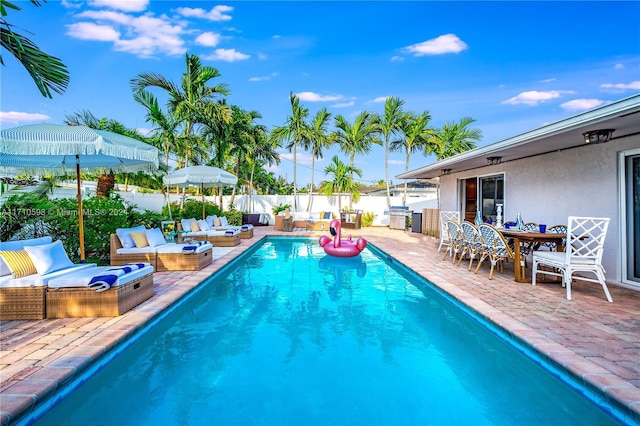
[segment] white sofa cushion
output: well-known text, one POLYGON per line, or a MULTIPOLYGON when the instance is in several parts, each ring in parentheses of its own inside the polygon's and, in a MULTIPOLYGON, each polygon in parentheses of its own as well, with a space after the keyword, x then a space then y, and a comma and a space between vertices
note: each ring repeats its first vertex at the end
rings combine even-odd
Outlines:
POLYGON ((39 275, 45 275, 60 270, 69 268, 73 266, 73 262, 71 262, 65 250, 62 242, 58 240, 50 244, 23 247, 28 254, 36 268, 39 275))
POLYGON ((190 232, 191 232, 191 222, 197 222, 195 218, 191 218, 189 219, 181 219, 181 223, 183 231, 190 232))
POLYGON ((46 275, 33 274, 25 277, 15 279, 10 276, 6 276, 0 277, 0 288, 30 287, 40 287, 46 285, 50 279, 62 276, 68 273, 87 268, 95 268, 97 264, 74 264, 73 267, 62 270, 56 271, 46 275))
POLYGON ((130 228, 120 228, 116 229, 116 233, 121 242, 123 248, 134 248, 135 244, 133 240, 130 235, 131 232, 136 232, 145 231, 145 225, 141 225, 136 227, 130 228))
POLYGON ((145 230, 145 235, 147 239, 149 247, 155 247, 167 243, 162 232, 159 228, 152 228, 154 229, 145 230))
MULTIPOLYGON (((43 237, 24 240, 9 241, 5 242, 0 242, 0 251, 11 251, 22 250, 26 246, 33 246, 45 244, 48 244, 52 242, 52 236, 47 236, 43 237)), ((0 276, 10 275, 11 271, 9 267, 0 255, 0 276)))
MULTIPOLYGON (((48 285, 49 288, 83 287, 87 287, 93 277, 105 274, 108 274, 108 270, 112 268, 120 268, 116 266, 103 266, 95 268, 80 270, 49 280, 48 285)), ((144 267, 120 276, 112 286, 113 287, 123 285, 137 278, 154 272, 154 267, 147 263, 146 262, 144 267)))
POLYGON ((201 231, 207 231, 211 229, 211 227, 206 220, 198 220, 197 223, 201 231))

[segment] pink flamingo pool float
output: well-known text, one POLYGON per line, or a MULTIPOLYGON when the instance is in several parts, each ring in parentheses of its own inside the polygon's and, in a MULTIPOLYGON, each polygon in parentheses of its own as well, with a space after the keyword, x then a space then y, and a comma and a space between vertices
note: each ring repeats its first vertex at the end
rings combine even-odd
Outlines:
POLYGON ((324 235, 320 237, 319 242, 320 246, 324 248, 325 252, 329 255, 339 257, 354 257, 361 253, 367 245, 367 241, 363 238, 359 238, 354 242, 349 234, 348 239, 341 239, 341 225, 339 220, 335 219, 330 222, 330 232, 334 239, 324 235))

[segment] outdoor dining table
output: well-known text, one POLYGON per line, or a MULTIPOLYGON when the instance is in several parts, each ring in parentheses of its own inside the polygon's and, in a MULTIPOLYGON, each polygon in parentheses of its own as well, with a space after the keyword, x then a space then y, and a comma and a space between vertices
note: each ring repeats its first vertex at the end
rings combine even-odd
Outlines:
POLYGON ((521 251, 520 247, 522 242, 532 242, 536 243, 548 242, 552 242, 556 243, 558 251, 564 251, 563 241, 567 236, 566 234, 549 232, 544 233, 531 231, 523 231, 515 229, 504 229, 500 231, 506 237, 512 238, 514 241, 514 273, 516 282, 525 283, 530 283, 531 279, 525 277, 523 266, 520 261, 521 255, 521 251))

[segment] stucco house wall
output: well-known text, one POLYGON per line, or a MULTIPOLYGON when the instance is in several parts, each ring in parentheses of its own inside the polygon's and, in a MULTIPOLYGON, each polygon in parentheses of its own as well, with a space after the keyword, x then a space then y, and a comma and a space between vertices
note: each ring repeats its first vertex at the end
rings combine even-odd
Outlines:
POLYGON ((462 211, 462 196, 459 192, 459 180, 469 178, 504 173, 504 220, 514 220, 519 211, 525 222, 533 222, 544 223, 550 226, 557 224, 566 224, 568 216, 582 216, 607 217, 611 219, 605 243, 603 261, 608 283, 621 284, 621 238, 626 238, 621 234, 620 219, 620 198, 618 176, 618 152, 640 148, 640 135, 637 134, 603 144, 585 145, 572 149, 540 155, 444 176, 441 176, 440 209, 445 210, 455 210, 462 211))

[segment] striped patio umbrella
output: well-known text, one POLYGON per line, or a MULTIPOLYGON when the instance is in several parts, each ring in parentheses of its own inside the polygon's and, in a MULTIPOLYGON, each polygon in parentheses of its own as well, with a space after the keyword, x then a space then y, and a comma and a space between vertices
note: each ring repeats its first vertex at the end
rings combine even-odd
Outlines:
POLYGON ((85 261, 84 235, 80 175, 80 169, 91 170, 120 170, 132 171, 157 168, 159 155, 155 147, 126 136, 107 131, 94 129, 84 126, 73 126, 50 124, 34 124, 0 130, 0 173, 14 173, 18 169, 31 174, 54 173, 66 173, 75 170, 77 181, 77 194, 81 261, 85 261))
POLYGON ((204 187, 211 187, 232 186, 237 183, 237 177, 234 175, 220 168, 209 166, 191 166, 176 170, 163 177, 163 184, 181 187, 198 186, 201 188, 202 198, 202 211, 203 219, 205 219, 205 212, 204 187))

